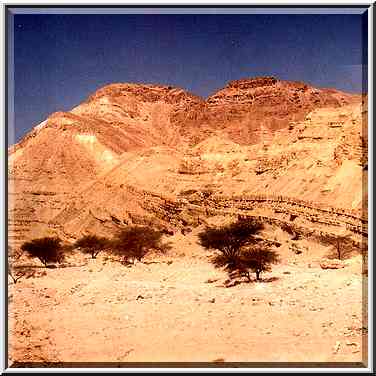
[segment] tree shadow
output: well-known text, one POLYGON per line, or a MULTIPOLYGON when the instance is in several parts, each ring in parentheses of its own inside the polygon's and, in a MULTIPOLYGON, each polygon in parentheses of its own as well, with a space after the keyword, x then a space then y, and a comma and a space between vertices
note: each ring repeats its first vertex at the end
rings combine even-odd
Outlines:
POLYGON ((50 264, 46 266, 42 265, 28 265, 30 264, 22 265, 17 265, 13 266, 13 269, 17 270, 28 269, 40 269, 44 270, 49 269, 53 269, 70 268, 86 266, 89 264, 87 263, 79 264, 75 264, 64 263, 60 264, 50 264))
POLYGON ((262 278, 258 281, 255 277, 250 280, 247 278, 243 277, 239 277, 231 279, 232 278, 228 279, 224 282, 224 286, 227 288, 233 287, 242 284, 249 284, 268 283, 272 283, 280 280, 280 277, 276 277, 275 276, 267 278, 262 278))
POLYGON ((14 265, 13 268, 15 270, 34 269, 41 269, 45 270, 47 268, 43 265, 31 265, 27 264, 25 265, 14 265))
POLYGON ((262 278, 259 282, 268 283, 276 282, 276 281, 280 280, 280 277, 273 276, 273 277, 266 278, 262 278))
POLYGON ((157 261, 142 261, 142 263, 146 265, 157 264, 161 264, 161 262, 157 261))

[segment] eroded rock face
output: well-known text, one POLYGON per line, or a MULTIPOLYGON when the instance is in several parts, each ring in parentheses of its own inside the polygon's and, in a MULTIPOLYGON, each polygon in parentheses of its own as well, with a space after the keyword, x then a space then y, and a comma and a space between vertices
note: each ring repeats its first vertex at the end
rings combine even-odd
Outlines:
POLYGON ((36 127, 20 142, 9 149, 9 233, 11 243, 16 244, 36 236, 57 233, 68 241, 88 232, 111 235, 116 228, 132 223, 150 224, 170 232, 186 226, 198 226, 214 215, 243 215, 260 216, 279 226, 292 225, 306 235, 317 236, 322 231, 345 227, 359 236, 367 236, 367 221, 364 205, 367 200, 366 182, 368 161, 367 157, 366 110, 361 104, 360 97, 327 89, 317 89, 303 83, 287 82, 271 77, 233 81, 205 101, 181 89, 164 86, 129 84, 112 84, 98 90, 86 101, 69 112, 58 112, 36 127))
POLYGON ((292 121, 302 121, 310 111, 316 108, 329 107, 337 107, 359 101, 361 96, 347 94, 333 89, 317 89, 305 83, 282 81, 272 77, 261 77, 249 79, 232 81, 224 88, 209 97, 205 103, 197 103, 193 106, 189 106, 177 112, 173 118, 173 123, 184 123, 186 128, 191 130, 199 128, 203 129, 202 133, 196 135, 195 141, 203 141, 211 131, 224 131, 229 139, 242 145, 253 144, 271 140, 276 130, 284 128, 292 121))

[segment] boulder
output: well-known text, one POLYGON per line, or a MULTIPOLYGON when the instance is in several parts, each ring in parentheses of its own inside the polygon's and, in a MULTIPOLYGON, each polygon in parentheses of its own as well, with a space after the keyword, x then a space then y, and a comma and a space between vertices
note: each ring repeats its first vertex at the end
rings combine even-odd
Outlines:
POLYGON ((340 269, 345 267, 346 265, 344 262, 338 259, 323 259, 320 261, 320 265, 322 269, 340 269))

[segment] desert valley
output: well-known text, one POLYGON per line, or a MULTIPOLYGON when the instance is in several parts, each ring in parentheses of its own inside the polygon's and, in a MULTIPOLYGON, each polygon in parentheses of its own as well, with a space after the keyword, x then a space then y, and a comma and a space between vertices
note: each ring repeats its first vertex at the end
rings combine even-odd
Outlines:
POLYGON ((293 362, 365 364, 367 357, 367 326, 368 170, 367 97, 331 89, 317 88, 303 82, 290 82, 267 76, 233 81, 205 99, 177 87, 117 82, 101 88, 71 111, 54 113, 8 150, 8 250, 10 257, 21 250, 23 243, 42 237, 58 237, 67 248, 87 234, 110 238, 123 229, 138 225, 158 231, 169 247, 164 253, 150 252, 139 262, 124 266, 113 253, 104 251, 94 258, 77 250, 70 251, 63 262, 49 268, 25 253, 11 260, 11 272, 21 277, 15 282, 10 274, 8 283, 9 313, 9 360, 16 365, 104 362, 122 365, 137 362, 206 362, 215 366, 233 362, 293 362), (202 233, 209 229, 220 229, 242 220, 254 220, 263 225, 258 234, 278 256, 278 262, 262 272, 260 280, 230 273, 212 262, 219 251, 203 245, 202 233))

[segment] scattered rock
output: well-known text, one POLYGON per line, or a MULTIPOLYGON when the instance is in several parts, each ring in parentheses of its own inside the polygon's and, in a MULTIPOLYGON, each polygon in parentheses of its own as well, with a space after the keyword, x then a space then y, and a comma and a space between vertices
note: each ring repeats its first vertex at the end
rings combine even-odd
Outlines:
POLYGON ((340 269, 345 267, 346 265, 343 261, 336 259, 324 259, 320 261, 320 265, 322 269, 340 269))
POLYGON ((340 341, 336 341, 336 345, 335 343, 333 350, 333 354, 337 354, 340 348, 341 344, 341 343, 340 341))
POLYGON ((225 359, 223 358, 219 358, 214 360, 211 362, 217 363, 221 363, 225 362, 225 359))
POLYGON ((218 278, 214 279, 216 278, 210 278, 206 280, 205 283, 213 283, 218 281, 218 278))
POLYGON ((128 356, 132 351, 134 351, 133 347, 132 349, 126 351, 121 355, 118 357, 117 358, 118 361, 120 361, 124 358, 128 356))
POLYGON ((233 287, 241 283, 240 281, 236 280, 228 280, 224 282, 223 286, 227 288, 233 287))
POLYGON ((351 342, 347 340, 346 343, 347 346, 354 346, 359 347, 359 344, 355 342, 351 342))
POLYGON ((93 301, 90 301, 82 303, 83 306, 95 304, 95 302, 93 301))
POLYGON ((208 301, 211 303, 215 303, 215 298, 213 298, 208 301))

